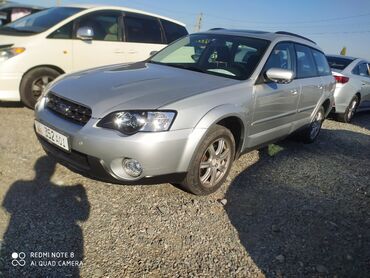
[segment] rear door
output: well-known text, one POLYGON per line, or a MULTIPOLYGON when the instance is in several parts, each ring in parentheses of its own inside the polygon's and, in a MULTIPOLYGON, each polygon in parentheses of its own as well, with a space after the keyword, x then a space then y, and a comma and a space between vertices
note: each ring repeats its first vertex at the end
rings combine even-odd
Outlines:
POLYGON ((82 16, 78 19, 76 21, 75 31, 82 27, 88 27, 92 28, 94 35, 92 40, 83 40, 75 38, 73 41, 73 66, 74 70, 78 70, 101 66, 111 64, 115 64, 125 62, 124 45, 122 41, 122 32, 121 28, 122 18, 122 12, 114 10, 105 10, 90 13, 82 16))
POLYGON ((310 47, 303 45, 295 43, 296 56, 297 64, 297 77, 301 85, 301 93, 298 106, 297 120, 304 124, 309 122, 312 114, 319 100, 323 94, 324 86, 324 82, 319 76, 314 59, 312 52, 310 47))
POLYGON ((291 130, 296 117, 297 108, 300 92, 300 86, 299 81, 295 80, 287 84, 277 83, 267 80, 264 76, 265 72, 271 68, 279 68, 291 70, 295 73, 295 54, 293 44, 289 42, 281 42, 276 45, 270 55, 261 73, 259 80, 255 86, 255 101, 253 118, 251 126, 250 138, 251 142, 251 147, 257 145, 261 144, 285 135, 289 134, 291 130))
POLYGON ((163 33, 159 19, 151 16, 144 15, 132 13, 126 13, 124 19, 124 38, 125 42, 124 44, 125 62, 133 62, 142 61, 150 57, 151 52, 160 50, 167 45, 165 43, 165 38, 163 33))
POLYGON ((332 72, 326 57, 324 53, 315 49, 311 49, 314 59, 316 66, 317 71, 319 76, 321 77, 321 81, 319 85, 323 87, 323 92, 325 95, 329 95, 333 90, 335 86, 335 80, 332 74, 332 72))

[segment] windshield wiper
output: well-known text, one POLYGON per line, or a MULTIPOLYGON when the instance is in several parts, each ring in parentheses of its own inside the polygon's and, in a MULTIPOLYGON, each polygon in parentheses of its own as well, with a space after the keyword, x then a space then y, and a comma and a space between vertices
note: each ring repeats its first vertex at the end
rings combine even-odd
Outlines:
POLYGON ((202 69, 195 66, 187 65, 172 63, 165 63, 149 60, 148 62, 150 63, 162 65, 178 68, 194 71, 205 73, 207 73, 206 71, 202 69))
POLYGON ((164 63, 151 60, 146 61, 149 63, 150 63, 162 65, 167 65, 164 63))
POLYGON ((189 65, 177 64, 170 64, 162 63, 165 65, 178 68, 194 71, 205 73, 206 73, 206 71, 198 67, 189 65))

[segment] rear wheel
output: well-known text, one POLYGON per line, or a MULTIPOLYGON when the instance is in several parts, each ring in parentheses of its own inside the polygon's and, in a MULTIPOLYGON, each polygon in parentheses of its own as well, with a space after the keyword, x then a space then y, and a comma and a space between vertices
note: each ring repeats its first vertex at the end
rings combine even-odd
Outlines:
POLYGON ((22 102, 29 108, 33 109, 37 101, 40 97, 43 91, 48 84, 61 74, 52 68, 45 67, 41 67, 32 70, 25 74, 22 80, 20 87, 20 93, 22 102))
POLYGON ((317 111, 313 121, 311 123, 308 127, 301 132, 300 136, 303 142, 306 143, 312 143, 315 141, 319 134, 321 130, 322 124, 325 118, 325 112, 324 107, 321 106, 318 111, 317 111))
POLYGON ((229 173, 235 154, 235 141, 231 131, 221 125, 216 125, 211 128, 206 137, 201 143, 197 152, 194 156, 189 170, 182 184, 185 189, 196 195, 205 195, 213 193, 222 185, 229 173))
POLYGON ((348 123, 351 122, 359 104, 359 98, 356 94, 356 96, 354 96, 349 105, 346 109, 345 113, 342 113, 337 115, 337 119, 342 122, 348 123))

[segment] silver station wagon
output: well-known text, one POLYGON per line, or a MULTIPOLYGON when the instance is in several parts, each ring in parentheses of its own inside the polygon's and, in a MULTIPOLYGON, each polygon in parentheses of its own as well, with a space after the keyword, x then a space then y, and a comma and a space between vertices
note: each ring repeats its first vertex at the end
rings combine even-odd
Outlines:
POLYGON ((225 181, 234 160, 244 153, 264 146, 297 132, 305 143, 314 142, 318 135, 323 121, 332 108, 335 81, 323 52, 314 42, 301 36, 285 32, 270 33, 257 31, 215 29, 210 31, 189 35, 175 42, 145 61, 137 63, 113 65, 62 76, 48 86, 36 106, 35 113, 35 131, 46 152, 71 169, 100 180, 124 184, 139 183, 169 182, 180 185, 188 191, 198 195, 205 195, 216 191, 225 181))

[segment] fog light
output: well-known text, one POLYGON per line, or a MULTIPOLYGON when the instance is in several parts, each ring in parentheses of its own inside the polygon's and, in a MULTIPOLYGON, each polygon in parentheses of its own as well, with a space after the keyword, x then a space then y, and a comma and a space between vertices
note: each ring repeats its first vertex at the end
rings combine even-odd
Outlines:
POLYGON ((137 160, 133 159, 124 159, 122 163, 125 171, 129 176, 136 177, 140 176, 142 172, 142 167, 140 163, 137 160))

